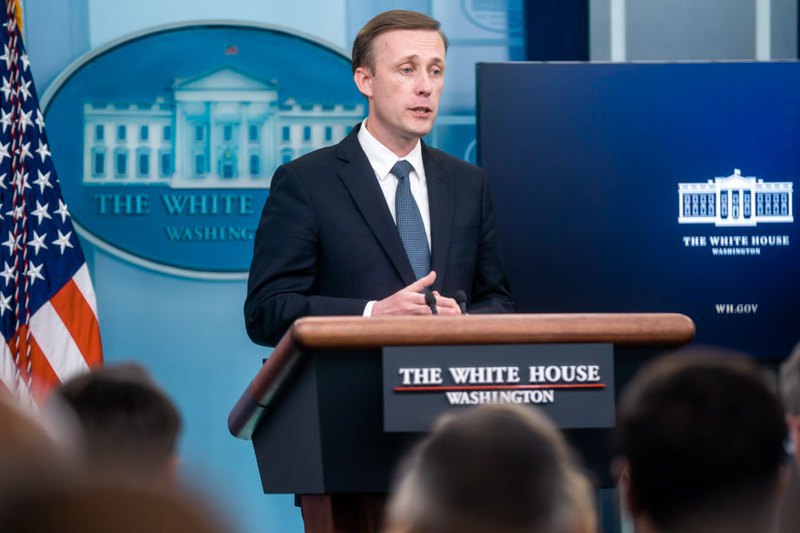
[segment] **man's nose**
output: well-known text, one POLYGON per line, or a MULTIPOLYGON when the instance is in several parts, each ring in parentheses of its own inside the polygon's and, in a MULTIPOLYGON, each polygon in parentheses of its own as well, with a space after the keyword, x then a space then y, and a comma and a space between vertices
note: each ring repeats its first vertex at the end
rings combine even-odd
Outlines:
POLYGON ((430 74, 428 72, 422 71, 417 77, 416 90, 418 94, 428 95, 432 92, 433 85, 433 81, 430 74))

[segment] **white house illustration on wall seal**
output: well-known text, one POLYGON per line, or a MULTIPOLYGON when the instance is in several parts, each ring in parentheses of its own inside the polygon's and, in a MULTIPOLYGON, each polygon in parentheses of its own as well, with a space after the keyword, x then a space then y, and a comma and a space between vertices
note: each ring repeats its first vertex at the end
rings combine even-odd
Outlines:
POLYGON ((260 79, 230 67, 223 68, 191 79, 177 79, 172 85, 172 101, 161 98, 149 103, 118 103, 92 102, 83 105, 84 135, 83 183, 89 185, 164 185, 174 188, 267 188, 277 166, 318 148, 336 143, 364 116, 364 105, 300 103, 289 97, 282 101, 277 81, 260 79))
POLYGON ((762 179, 742 176, 740 169, 735 169, 732 175, 725 177, 717 177, 705 183, 679 183, 679 216, 678 220, 680 224, 704 223, 712 223, 718 226, 754 226, 759 223, 786 222, 793 223, 793 182, 766 182, 762 179))

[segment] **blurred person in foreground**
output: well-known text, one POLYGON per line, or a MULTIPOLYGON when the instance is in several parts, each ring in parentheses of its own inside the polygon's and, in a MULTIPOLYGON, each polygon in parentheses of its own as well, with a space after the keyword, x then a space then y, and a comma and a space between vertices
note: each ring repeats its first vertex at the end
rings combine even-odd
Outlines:
POLYGON ((36 418, 14 405, 11 398, 1 397, 0 402, 0 502, 5 501, 8 495, 28 487, 39 487, 45 484, 72 477, 76 472, 73 450, 61 435, 55 435, 50 431, 36 418))
POLYGON ((507 405, 485 405, 440 418, 432 431, 401 464, 387 510, 386 531, 393 533, 488 533, 492 532, 515 533, 586 533, 596 531, 596 514, 591 485, 575 465, 566 442, 554 425, 536 408, 507 405))
POLYGON ((196 533, 221 533, 231 530, 211 512, 205 502, 199 503, 175 488, 162 485, 139 485, 120 480, 87 478, 67 483, 52 484, 11 493, 0 505, 0 530, 18 533, 66 532, 95 533, 191 532, 196 533))
POLYGON ((789 435, 789 446, 792 451, 794 460, 791 470, 791 484, 784 502, 781 515, 781 531, 785 533, 794 532, 800 532, 800 477, 799 473, 800 467, 800 343, 798 343, 789 357, 785 360, 780 369, 780 389, 785 412, 785 418, 789 435))
POLYGON ((53 401, 63 403, 74 412, 84 437, 83 456, 92 474, 128 477, 144 481, 172 483, 176 481, 179 463, 176 450, 181 424, 179 412, 167 395, 158 387, 144 368, 136 364, 128 363, 101 367, 68 380, 55 393, 53 401))
POLYGON ((783 363, 780 370, 780 388, 785 411, 785 418, 794 455, 796 465, 800 465, 800 342, 795 347, 792 353, 783 363))
POLYGON ((633 380, 624 392, 618 411, 617 430, 618 470, 621 474, 622 492, 638 533, 665 532, 700 533, 749 533, 773 531, 785 482, 785 462, 784 441, 786 433, 781 404, 761 369, 747 357, 710 349, 694 349, 683 353, 659 359, 647 365, 633 380))

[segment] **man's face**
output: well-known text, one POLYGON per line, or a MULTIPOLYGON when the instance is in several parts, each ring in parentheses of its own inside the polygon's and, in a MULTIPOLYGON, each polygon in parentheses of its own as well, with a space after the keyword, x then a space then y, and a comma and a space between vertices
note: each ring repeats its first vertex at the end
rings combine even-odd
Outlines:
POLYGON ((431 131, 437 114, 439 101, 444 83, 445 51, 444 44, 438 32, 426 30, 393 30, 380 35, 373 44, 374 70, 359 66, 354 77, 359 90, 369 99, 369 113, 367 128, 373 136, 399 156, 404 156, 415 146, 418 139, 431 131))

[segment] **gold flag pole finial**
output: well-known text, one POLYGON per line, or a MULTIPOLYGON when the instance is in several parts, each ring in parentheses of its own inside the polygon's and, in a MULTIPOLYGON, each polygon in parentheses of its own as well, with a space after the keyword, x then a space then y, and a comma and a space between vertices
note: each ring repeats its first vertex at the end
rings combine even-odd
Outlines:
MULTIPOLYGON (((14 16, 17 26, 21 30, 23 26, 22 9, 21 5, 19 0, 10 0, 12 12, 14 16)), ((6 0, 5 4, 8 9, 9 0, 6 0)))

